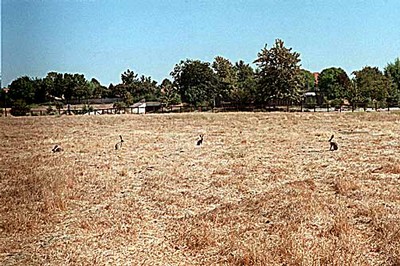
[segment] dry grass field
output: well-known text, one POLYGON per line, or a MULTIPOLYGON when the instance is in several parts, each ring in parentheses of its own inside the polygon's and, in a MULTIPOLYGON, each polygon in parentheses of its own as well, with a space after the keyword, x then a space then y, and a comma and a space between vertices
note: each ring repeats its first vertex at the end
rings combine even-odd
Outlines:
POLYGON ((192 114, 1 118, 0 126, 0 265, 400 265, 400 113, 198 113, 192 114), (339 145, 339 151, 330 152, 328 140, 333 132, 339 145), (125 141, 120 151, 113 149, 121 133, 125 141), (59 153, 51 153, 54 144, 60 144, 65 150, 59 153), (196 141, 200 133, 205 134, 203 146, 197 147, 196 141))

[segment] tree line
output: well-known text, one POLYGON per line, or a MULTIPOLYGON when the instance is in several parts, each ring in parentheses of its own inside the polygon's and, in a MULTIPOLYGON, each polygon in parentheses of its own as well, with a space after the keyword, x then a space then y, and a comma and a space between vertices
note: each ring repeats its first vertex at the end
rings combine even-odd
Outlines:
POLYGON ((279 101, 298 103, 304 100, 304 93, 313 92, 318 95, 319 103, 337 105, 347 101, 351 104, 366 105, 373 104, 381 106, 398 105, 400 100, 400 57, 389 63, 382 71, 372 66, 367 66, 359 70, 352 72, 352 79, 341 67, 332 67, 322 70, 319 74, 317 85, 313 73, 301 67, 300 54, 285 46, 283 40, 277 39, 271 47, 265 46, 257 55, 256 59, 250 64, 241 60, 234 63, 221 56, 217 56, 212 63, 198 60, 186 59, 176 64, 170 74, 172 79, 165 79, 160 83, 144 75, 140 76, 128 68, 121 76, 121 82, 115 85, 111 84, 107 87, 94 78, 87 80, 83 74, 77 74, 50 72, 43 78, 33 78, 25 76, 16 79, 10 84, 8 95, 2 90, 2 98, 7 97, 11 106, 18 104, 32 105, 59 101, 63 103, 68 103, 74 100, 83 100, 91 98, 118 98, 122 100, 115 105, 122 106, 128 106, 143 99, 147 101, 159 101, 167 106, 182 103, 198 106, 200 105, 219 106, 227 102, 239 105, 258 104, 264 104, 279 101))

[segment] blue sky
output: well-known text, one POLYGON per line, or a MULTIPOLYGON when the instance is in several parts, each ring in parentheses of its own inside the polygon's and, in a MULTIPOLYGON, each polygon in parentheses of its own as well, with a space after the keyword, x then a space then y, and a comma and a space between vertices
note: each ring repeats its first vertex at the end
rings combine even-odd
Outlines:
POLYGON ((242 60, 251 64, 265 44, 272 45, 276 38, 283 39, 286 45, 301 54, 303 68, 314 72, 333 66, 341 67, 350 73, 367 65, 376 66, 382 69, 400 55, 400 2, 396 0, 300 0, 296 1, 284 0, 149 0, 145 1, 127 0, 1 0, 2 49, 1 54, 2 60, 1 69, 4 87, 19 76, 44 77, 51 71, 85 74, 87 79, 96 78, 104 85, 120 83, 120 74, 129 68, 140 75, 150 76, 159 82, 168 77, 175 64, 187 58, 211 62, 218 54, 234 62, 242 60))

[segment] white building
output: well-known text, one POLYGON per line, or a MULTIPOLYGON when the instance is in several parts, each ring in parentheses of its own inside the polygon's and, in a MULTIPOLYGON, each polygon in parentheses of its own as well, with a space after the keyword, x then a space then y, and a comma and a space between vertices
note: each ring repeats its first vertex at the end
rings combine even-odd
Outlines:
POLYGON ((131 109, 131 110, 133 114, 145 114, 146 112, 146 102, 139 102, 137 103, 136 103, 131 106, 130 105, 131 109))

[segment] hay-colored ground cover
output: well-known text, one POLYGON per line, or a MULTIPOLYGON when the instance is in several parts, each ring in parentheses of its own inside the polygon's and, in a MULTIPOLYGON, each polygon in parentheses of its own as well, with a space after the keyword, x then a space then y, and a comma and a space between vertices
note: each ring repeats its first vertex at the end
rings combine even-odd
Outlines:
POLYGON ((47 117, 0 118, 0 265, 278 265, 400 265, 400 113, 198 113, 193 114, 47 117), (339 145, 339 151, 330 152, 327 140, 333 132, 339 145), (115 150, 114 146, 120 135, 124 137, 123 149, 115 150), (58 153, 51 153, 54 144, 60 144, 65 151, 58 153), (203 146, 196 146, 197 137, 201 133, 205 135, 203 146))

